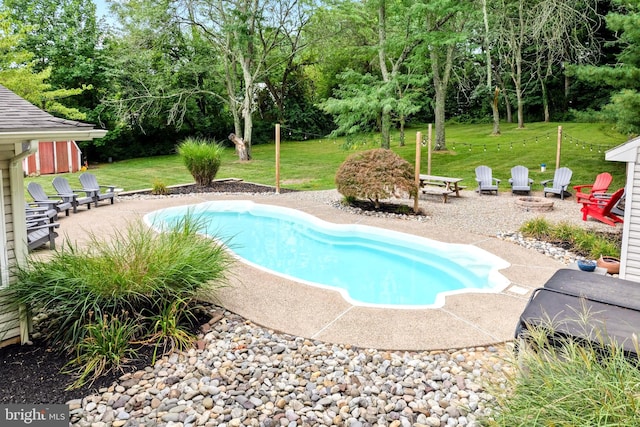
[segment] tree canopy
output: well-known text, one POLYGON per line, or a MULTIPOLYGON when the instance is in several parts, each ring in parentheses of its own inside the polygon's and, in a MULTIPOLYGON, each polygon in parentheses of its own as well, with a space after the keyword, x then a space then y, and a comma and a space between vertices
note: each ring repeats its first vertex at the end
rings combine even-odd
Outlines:
POLYGON ((435 122, 436 149, 447 150, 445 131, 446 120, 493 122, 495 134, 499 134, 499 120, 525 125, 527 121, 576 120, 606 120, 625 133, 640 134, 640 79, 640 31, 637 27, 640 0, 476 0, 465 2, 446 0, 252 0, 144 0, 110 1, 110 19, 98 19, 93 0, 4 0, 0 6, 0 82, 35 104, 60 117, 88 120, 112 130, 104 139, 86 143, 87 152, 97 160, 171 153, 184 137, 201 137, 245 144, 245 161, 251 158, 251 145, 271 141, 275 122, 286 128, 285 139, 379 131, 381 148, 391 146, 390 130, 414 122, 435 122))

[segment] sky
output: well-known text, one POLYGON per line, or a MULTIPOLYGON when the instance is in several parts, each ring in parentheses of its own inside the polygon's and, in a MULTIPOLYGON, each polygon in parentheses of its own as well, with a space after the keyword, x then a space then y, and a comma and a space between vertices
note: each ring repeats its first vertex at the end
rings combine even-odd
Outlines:
POLYGON ((106 0, 93 0, 96 5, 96 10, 98 18, 105 16, 108 12, 108 6, 106 2, 106 0))

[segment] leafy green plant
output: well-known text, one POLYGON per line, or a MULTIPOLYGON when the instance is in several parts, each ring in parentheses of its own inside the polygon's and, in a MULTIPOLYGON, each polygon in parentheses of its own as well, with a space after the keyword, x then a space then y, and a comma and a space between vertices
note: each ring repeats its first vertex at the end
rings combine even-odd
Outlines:
POLYGON ((151 193, 155 195, 167 195, 169 192, 167 186, 161 181, 157 180, 153 182, 152 187, 151 193))
POLYGON ((209 140, 197 138, 188 138, 178 145, 177 151, 189 171, 197 184, 205 186, 210 185, 219 170, 221 162, 221 156, 224 149, 221 145, 209 141, 209 140))
POLYGON ((351 155, 343 163, 338 170, 335 181, 337 189, 343 196, 348 197, 369 199, 378 209, 380 200, 403 194, 415 195, 417 191, 414 179, 413 167, 406 161, 389 149, 374 149, 351 155))
POLYGON ((136 350, 130 346, 140 326, 135 320, 125 315, 122 321, 119 316, 111 316, 105 315, 86 325, 86 335, 77 347, 77 357, 65 365, 70 368, 70 372, 77 373, 77 378, 67 389, 79 388, 88 381, 92 382, 110 370, 119 368, 124 363, 136 356, 136 350))

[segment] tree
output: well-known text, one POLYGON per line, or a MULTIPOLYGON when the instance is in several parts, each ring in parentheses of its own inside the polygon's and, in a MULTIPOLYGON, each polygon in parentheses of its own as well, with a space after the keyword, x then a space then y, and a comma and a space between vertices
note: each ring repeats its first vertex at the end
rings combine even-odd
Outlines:
POLYGON ((466 26, 473 21, 476 11, 472 2, 461 2, 453 0, 439 0, 435 1, 419 2, 414 5, 415 11, 423 20, 423 27, 421 32, 423 39, 422 49, 418 50, 430 64, 431 74, 436 99, 432 101, 435 117, 435 127, 436 135, 435 150, 446 150, 445 131, 445 104, 450 81, 456 58, 459 51, 468 41, 468 36, 466 32, 466 26))
POLYGON ((607 27, 617 34, 616 44, 620 49, 613 63, 604 64, 599 66, 592 65, 575 67, 573 70, 578 78, 591 83, 608 87, 616 90, 611 97, 610 103, 604 107, 602 111, 609 120, 615 123, 618 131, 630 134, 640 134, 640 33, 637 23, 640 18, 640 0, 634 0, 624 1, 614 0, 619 9, 606 14, 607 27))
POLYGON ((297 42, 291 43, 308 20, 308 5, 301 0, 238 0, 228 1, 182 0, 178 2, 183 8, 178 14, 179 19, 198 30, 216 52, 223 63, 228 105, 234 119, 234 131, 232 141, 238 145, 239 134, 247 150, 238 152, 244 153, 240 160, 250 160, 253 125, 253 113, 258 92, 270 69, 284 62, 290 63, 304 45, 297 42), (280 50, 284 44, 295 50, 280 50))
POLYGON ((80 93, 84 90, 79 88, 71 89, 53 89, 46 81, 51 76, 51 68, 46 68, 39 72, 34 72, 34 54, 22 48, 27 28, 12 20, 5 11, 0 11, 0 83, 20 96, 26 99, 35 105, 55 115, 78 120, 84 120, 86 115, 74 108, 69 108, 57 101, 80 93))
POLYGON ((95 109, 100 102, 98 92, 104 85, 104 70, 102 66, 102 58, 98 48, 102 35, 96 20, 96 7, 92 0, 4 0, 4 6, 13 20, 29 28, 21 41, 21 47, 32 53, 33 57, 32 65, 34 73, 47 72, 46 82, 54 89, 63 89, 84 88, 80 95, 65 99, 64 105, 81 109, 86 112, 95 109))
POLYGON ((320 104, 324 110, 333 115, 338 127, 334 133, 352 134, 375 127, 381 131, 381 147, 390 148, 390 132, 394 116, 398 118, 402 127, 407 116, 421 109, 411 95, 413 79, 407 62, 420 41, 417 35, 418 29, 409 3, 402 0, 376 0, 361 4, 356 2, 343 2, 329 15, 327 20, 345 22, 350 31, 358 35, 364 35, 363 40, 356 36, 344 41, 354 56, 368 61, 359 70, 352 67, 338 75, 339 85, 330 98, 320 104), (369 45, 367 40, 377 38, 377 43, 369 45))
POLYGON ((500 90, 496 85, 495 90, 492 83, 493 68, 491 35, 489 23, 489 16, 487 6, 487 0, 482 0, 482 8, 484 32, 483 37, 484 45, 484 49, 486 57, 486 89, 490 96, 493 93, 491 97, 490 103, 492 110, 492 116, 493 126, 492 135, 500 135, 500 118, 498 104, 499 106, 499 96, 500 90))

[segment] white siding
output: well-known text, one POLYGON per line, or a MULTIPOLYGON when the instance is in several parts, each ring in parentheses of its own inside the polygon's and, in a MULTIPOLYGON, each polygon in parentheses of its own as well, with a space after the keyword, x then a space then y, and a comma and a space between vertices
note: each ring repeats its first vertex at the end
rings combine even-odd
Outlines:
POLYGON ((19 318, 19 311, 14 307, 9 306, 3 296, 0 290, 0 345, 19 342, 20 332, 21 332, 19 318))
POLYGON ((627 196, 626 210, 629 210, 629 215, 625 217, 627 224, 625 224, 628 234, 626 237, 627 244, 623 251, 621 270, 624 274, 624 279, 640 282, 640 150, 637 150, 635 163, 628 163, 629 167, 635 168, 629 173, 632 177, 632 182, 627 183, 626 189, 631 192, 627 196))
MULTIPOLYGON (((16 257, 14 239, 14 229, 10 180, 9 165, 6 160, 0 160, 0 178, 1 182, 0 191, 0 200, 3 205, 3 209, 0 209, 0 213, 4 213, 4 227, 0 227, 0 346, 8 343, 19 342, 21 331, 19 320, 19 313, 17 308, 9 306, 6 302, 1 290, 6 286, 9 275, 9 267, 15 263, 16 257)), ((0 159, 8 159, 14 155, 13 147, 9 145, 0 144, 0 159)))

